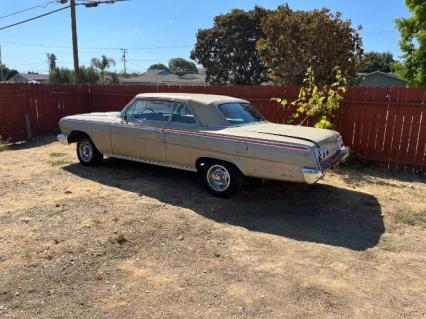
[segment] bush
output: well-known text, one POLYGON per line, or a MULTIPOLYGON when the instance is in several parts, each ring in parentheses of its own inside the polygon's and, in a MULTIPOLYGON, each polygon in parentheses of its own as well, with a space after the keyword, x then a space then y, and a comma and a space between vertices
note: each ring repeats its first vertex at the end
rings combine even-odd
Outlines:
POLYGON ((10 141, 8 140, 3 139, 1 135, 0 136, 0 152, 5 151, 8 147, 10 143, 10 141))
MULTIPOLYGON (((338 67, 334 68, 336 74, 335 76, 336 80, 332 85, 320 87, 316 84, 314 71, 310 66, 307 70, 303 84, 299 92, 297 100, 290 103, 290 106, 296 107, 296 112, 291 115, 288 122, 292 123, 301 116, 306 116, 299 124, 303 124, 309 117, 313 117, 317 119, 315 126, 316 128, 335 129, 335 125, 331 122, 335 112, 340 108, 340 103, 343 99, 342 94, 346 92, 346 86, 347 82, 338 67)), ((287 100, 282 98, 273 98, 271 99, 285 107, 289 104, 287 100)))

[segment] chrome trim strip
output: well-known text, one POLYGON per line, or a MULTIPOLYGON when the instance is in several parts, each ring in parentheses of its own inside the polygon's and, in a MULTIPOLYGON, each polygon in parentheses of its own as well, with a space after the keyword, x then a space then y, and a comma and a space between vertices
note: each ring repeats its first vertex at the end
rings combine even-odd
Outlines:
MULTIPOLYGON (((132 128, 145 130, 148 131, 156 131, 164 133, 171 133, 185 135, 198 136, 217 139, 244 142, 274 147, 290 149, 305 152, 310 152, 310 147, 306 146, 294 145, 283 142, 278 141, 257 139, 255 138, 238 136, 222 134, 212 133, 204 131, 193 131, 177 129, 169 128, 159 128, 145 125, 141 124, 133 124, 132 128)), ((118 123, 114 126, 125 127, 129 127, 128 124, 118 123)))
POLYGON ((251 143, 270 146, 298 150, 306 152, 311 150, 309 149, 311 148, 303 146, 286 144, 285 142, 271 141, 246 137, 234 136, 233 135, 217 134, 206 132, 187 131, 183 130, 169 129, 165 129, 164 132, 167 133, 171 133, 187 135, 199 136, 208 137, 212 138, 225 140, 242 141, 249 143, 251 143))
POLYGON ((149 164, 166 167, 177 169, 194 172, 198 172, 195 168, 177 165, 161 161, 149 160, 144 159, 140 157, 128 156, 121 155, 117 154, 103 154, 107 157, 111 157, 121 159, 134 161, 142 163, 149 164))

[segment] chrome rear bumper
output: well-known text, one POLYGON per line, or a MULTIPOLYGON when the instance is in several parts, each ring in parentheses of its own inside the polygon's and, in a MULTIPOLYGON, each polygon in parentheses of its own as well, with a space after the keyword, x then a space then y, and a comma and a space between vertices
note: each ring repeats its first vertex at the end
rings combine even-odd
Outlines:
POLYGON ((304 167, 302 171, 304 176, 305 182, 308 184, 313 184, 316 182, 325 175, 325 172, 329 169, 334 167, 339 164, 339 163, 349 152, 349 150, 343 147, 328 159, 325 160, 320 163, 320 168, 312 168, 304 167))
POLYGON ((62 143, 64 144, 68 144, 68 135, 64 134, 61 134, 57 135, 57 140, 62 143))

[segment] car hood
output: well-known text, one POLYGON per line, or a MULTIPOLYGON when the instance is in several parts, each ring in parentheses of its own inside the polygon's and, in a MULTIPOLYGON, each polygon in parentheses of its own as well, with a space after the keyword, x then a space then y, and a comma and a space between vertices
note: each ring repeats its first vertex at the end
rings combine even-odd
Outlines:
POLYGON ((76 115, 68 116, 62 119, 63 120, 70 120, 89 121, 110 123, 117 121, 120 117, 120 112, 97 112, 93 113, 81 114, 76 115))

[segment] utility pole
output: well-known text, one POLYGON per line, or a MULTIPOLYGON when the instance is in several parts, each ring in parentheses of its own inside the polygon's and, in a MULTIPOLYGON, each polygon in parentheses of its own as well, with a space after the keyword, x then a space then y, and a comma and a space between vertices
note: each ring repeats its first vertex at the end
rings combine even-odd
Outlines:
POLYGON ((71 18, 72 36, 73 50, 74 66, 74 70, 77 75, 79 74, 79 66, 78 45, 77 33, 76 12, 76 5, 75 0, 70 0, 71 18))
POLYGON ((122 60, 124 64, 124 75, 128 74, 127 73, 126 65, 127 61, 127 56, 128 50, 126 49, 119 49, 121 50, 123 54, 122 53, 122 57, 121 61, 122 60))
POLYGON ((4 81, 3 70, 2 54, 1 43, 0 44, 0 82, 3 82, 4 81))

